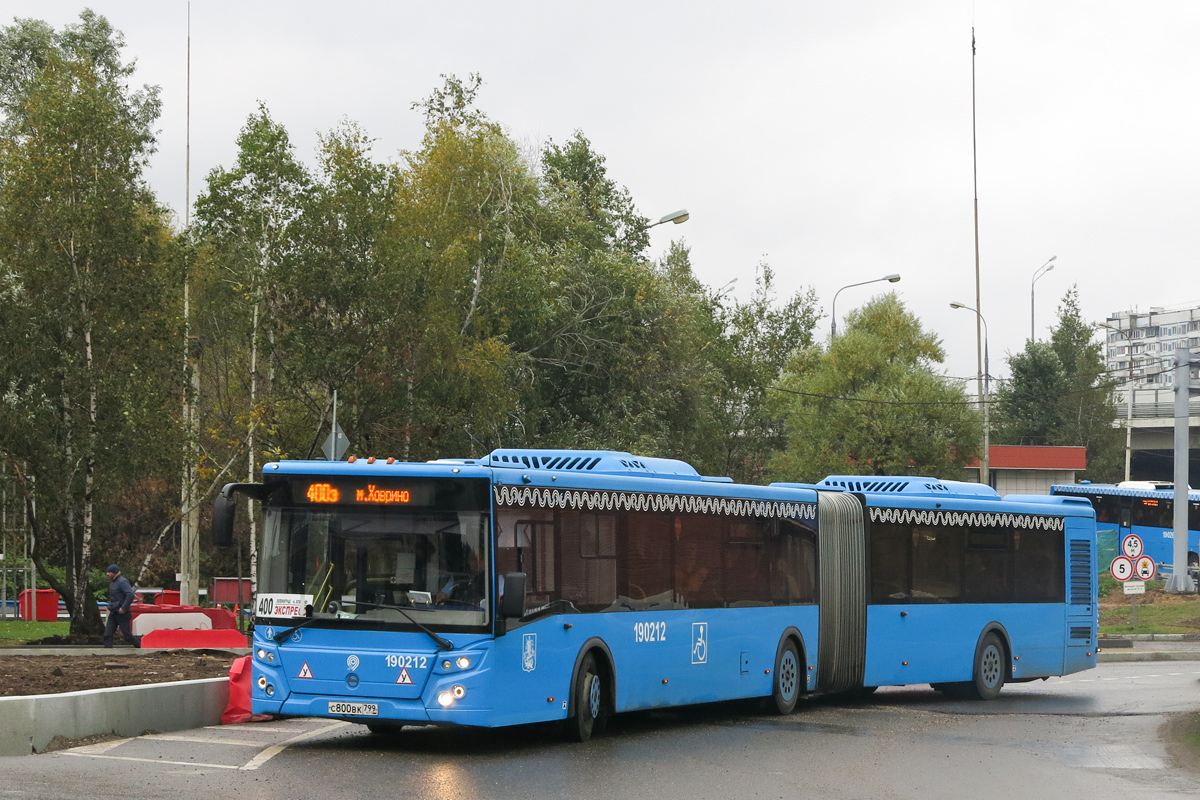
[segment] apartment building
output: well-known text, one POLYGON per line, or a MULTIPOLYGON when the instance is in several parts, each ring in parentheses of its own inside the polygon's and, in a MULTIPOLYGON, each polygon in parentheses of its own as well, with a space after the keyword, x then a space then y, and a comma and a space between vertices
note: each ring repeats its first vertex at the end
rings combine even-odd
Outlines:
MULTIPOLYGON (((1124 311, 1109 316, 1102 331, 1106 336, 1105 356, 1106 366, 1112 376, 1122 381, 1127 386, 1131 381, 1135 390, 1134 401, 1135 406, 1141 402, 1140 389, 1156 390, 1173 385, 1174 352, 1178 349, 1200 350, 1200 305, 1188 308, 1173 309, 1151 308, 1148 312, 1124 311)), ((1196 367, 1192 377, 1197 377, 1196 367)))

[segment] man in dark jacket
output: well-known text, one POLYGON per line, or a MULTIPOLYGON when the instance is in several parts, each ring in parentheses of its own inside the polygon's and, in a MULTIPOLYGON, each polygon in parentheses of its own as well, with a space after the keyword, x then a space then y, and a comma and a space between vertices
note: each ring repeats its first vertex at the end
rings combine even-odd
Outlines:
POLYGON ((106 574, 110 581, 108 606, 109 612, 104 637, 104 648, 112 648, 114 635, 118 626, 124 639, 135 647, 140 647, 140 637, 134 637, 132 632, 130 608, 136 597, 129 582, 120 572, 119 566, 113 564, 108 567, 106 574))

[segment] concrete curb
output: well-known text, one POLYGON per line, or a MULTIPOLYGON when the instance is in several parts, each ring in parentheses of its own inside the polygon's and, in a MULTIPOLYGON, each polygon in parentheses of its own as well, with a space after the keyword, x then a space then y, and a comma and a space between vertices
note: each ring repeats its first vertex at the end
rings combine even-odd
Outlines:
POLYGON ((212 678, 195 680, 54 694, 0 698, 0 756, 18 756, 43 751, 56 735, 72 739, 101 734, 136 736, 148 730, 167 732, 219 724, 221 715, 229 701, 229 678, 212 678))
POLYGON ((1097 654, 1098 663, 1129 662, 1159 662, 1200 661, 1200 650, 1190 651, 1179 650, 1175 651, 1124 651, 1120 652, 1108 651, 1103 651, 1097 654))

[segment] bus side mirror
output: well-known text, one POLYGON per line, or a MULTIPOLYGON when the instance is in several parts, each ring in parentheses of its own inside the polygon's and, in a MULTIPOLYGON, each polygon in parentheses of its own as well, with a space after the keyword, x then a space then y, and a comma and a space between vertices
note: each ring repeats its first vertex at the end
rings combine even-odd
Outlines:
POLYGON ((231 545, 233 540, 233 528, 236 511, 236 499, 228 486, 218 494, 214 503, 211 529, 213 545, 219 547, 227 547, 231 545))
POLYGON ((262 500, 265 493, 265 488, 262 484, 248 483, 231 483, 224 486, 218 495, 214 503, 211 533, 214 546, 223 547, 231 545, 233 540, 233 529, 236 511, 236 493, 241 493, 258 500, 262 500))
POLYGON ((504 575, 504 593, 500 600, 499 611, 501 618, 519 618, 524 615, 526 595, 526 574, 521 571, 504 575))

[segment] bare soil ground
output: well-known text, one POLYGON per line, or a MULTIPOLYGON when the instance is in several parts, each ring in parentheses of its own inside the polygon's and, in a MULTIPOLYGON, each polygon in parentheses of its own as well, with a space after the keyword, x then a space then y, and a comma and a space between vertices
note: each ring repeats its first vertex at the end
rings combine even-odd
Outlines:
POLYGON ((165 651, 141 653, 132 649, 114 648, 111 655, 5 655, 0 650, 0 696, 45 694, 206 678, 227 677, 235 655, 212 651, 165 651))

